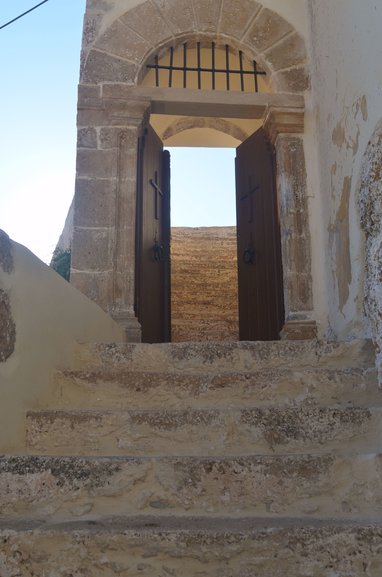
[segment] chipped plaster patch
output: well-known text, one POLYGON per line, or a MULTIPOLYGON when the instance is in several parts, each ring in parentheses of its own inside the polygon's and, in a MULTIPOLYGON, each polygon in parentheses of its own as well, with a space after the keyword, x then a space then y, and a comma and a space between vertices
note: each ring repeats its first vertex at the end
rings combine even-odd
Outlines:
POLYGON ((345 129, 342 123, 344 121, 340 120, 337 124, 332 134, 332 141, 338 148, 342 148, 343 145, 345 141, 345 129))
POLYGON ((10 274, 13 270, 13 258, 11 241, 8 235, 2 230, 0 230, 0 266, 2 270, 6 273, 10 274))
POLYGON ((348 176, 344 178, 340 204, 336 216, 335 223, 331 231, 333 236, 333 240, 335 252, 336 268, 336 277, 338 285, 339 309, 340 307, 341 313, 349 297, 349 289, 352 279, 352 271, 350 255, 349 213, 349 206, 351 187, 351 178, 348 176))
POLYGON ((360 134, 359 119, 360 113, 364 122, 368 119, 367 97, 364 95, 357 99, 349 106, 344 106, 344 112, 341 118, 337 123, 332 133, 332 142, 337 146, 339 150, 346 146, 346 148, 352 151, 353 157, 357 154, 359 147, 359 140, 360 134))
POLYGON ((9 298, 5 291, 0 289, 0 363, 5 361, 10 357, 14 350, 16 338, 16 330, 14 321, 12 316, 9 298))

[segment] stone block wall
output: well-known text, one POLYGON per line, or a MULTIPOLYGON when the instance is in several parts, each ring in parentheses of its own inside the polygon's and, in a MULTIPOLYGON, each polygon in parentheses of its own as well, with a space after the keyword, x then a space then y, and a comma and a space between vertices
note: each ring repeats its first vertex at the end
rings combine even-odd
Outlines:
POLYGON ((205 227, 201 228, 171 228, 171 239, 172 342, 213 340, 224 341, 239 339, 238 315, 237 272, 236 227, 205 227))

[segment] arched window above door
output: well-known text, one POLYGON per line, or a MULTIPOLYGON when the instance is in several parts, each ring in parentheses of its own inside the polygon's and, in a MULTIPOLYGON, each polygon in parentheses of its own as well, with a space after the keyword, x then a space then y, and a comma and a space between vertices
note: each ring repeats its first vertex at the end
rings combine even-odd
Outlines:
POLYGON ((232 47, 227 44, 218 44, 214 42, 197 42, 185 42, 175 48, 172 46, 165 51, 152 56, 146 64, 146 73, 141 84, 148 86, 201 89, 206 90, 219 90, 249 92, 268 92, 268 85, 265 71, 260 68, 254 59, 249 59, 243 51, 232 47))

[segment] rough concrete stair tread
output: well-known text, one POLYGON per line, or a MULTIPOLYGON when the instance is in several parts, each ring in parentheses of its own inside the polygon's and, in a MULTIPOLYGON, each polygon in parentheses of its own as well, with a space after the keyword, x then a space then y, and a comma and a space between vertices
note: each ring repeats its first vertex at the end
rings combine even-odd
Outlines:
POLYGON ((79 369, 58 371, 56 375, 56 381, 71 379, 91 384, 103 383, 115 383, 121 386, 133 386, 139 383, 154 386, 159 386, 164 383, 169 384, 175 384, 209 385, 217 388, 234 384, 238 381, 247 381, 255 388, 261 385, 266 381, 277 381, 283 379, 292 383, 298 382, 311 381, 318 376, 323 375, 328 384, 351 380, 354 387, 357 382, 377 385, 376 372, 374 368, 360 368, 354 367, 344 368, 310 367, 292 369, 288 367, 279 367, 275 369, 265 368, 259 370, 210 372, 206 374, 174 372, 157 370, 153 371, 122 369, 107 369, 83 370, 79 369))
POLYGON ((300 412, 314 410, 321 412, 334 411, 345 414, 352 411, 363 411, 367 410, 377 412, 382 411, 382 405, 367 406, 343 405, 335 404, 322 406, 317 404, 309 403, 297 403, 289 405, 281 405, 262 406, 258 407, 254 404, 242 406, 212 408, 208 407, 192 408, 140 409, 116 409, 112 408, 78 409, 67 408, 32 410, 27 411, 27 417, 42 418, 49 420, 55 417, 62 417, 73 418, 81 416, 98 417, 105 415, 129 416, 130 415, 145 415, 149 416, 162 415, 167 415, 206 414, 227 415, 244 411, 258 410, 261 412, 265 411, 300 412))
POLYGON ((304 517, 264 518, 252 516, 236 518, 223 516, 189 516, 185 517, 164 515, 164 516, 137 515, 139 516, 114 516, 95 519, 77 520, 62 522, 53 522, 42 519, 0 519, 0 531, 51 531, 68 532, 77 531, 114 533, 119 532, 208 532, 220 534, 251 532, 273 531, 289 529, 348 529, 366 527, 372 527, 382 529, 382 519, 350 519, 327 518, 323 519, 304 517))
MULTIPOLYGON (((256 416, 260 421, 261 415, 270 414, 283 416, 288 415, 302 415, 314 419, 326 414, 342 418, 365 415, 373 414, 382 416, 382 406, 359 406, 349 405, 345 406, 339 405, 322 406, 310 403, 303 404, 262 406, 258 407, 255 405, 220 408, 141 409, 46 409, 27 412, 27 419, 51 424, 53 420, 58 419, 72 420, 73 428, 77 422, 88 419, 99 420, 105 417, 115 417, 119 419, 133 419, 134 424, 141 425, 146 424, 153 427, 157 426, 164 430, 174 430, 183 426, 200 425, 211 425, 211 419, 228 418, 234 416, 240 419, 242 415, 253 416, 254 423, 244 421, 246 425, 256 424, 256 416)), ((98 434, 103 434, 97 423, 98 434)))
POLYGON ((55 391, 49 402, 54 408, 35 409, 27 413, 28 450, 34 454, 0 457, 0 533, 5 552, 2 558, 12 568, 14 551, 20 551, 28 577, 39 571, 42 558, 48 571, 59 562, 69 575, 87 565, 89 577, 128 575, 147 577, 154 575, 230 577, 306 576, 308 559, 315 577, 359 575, 367 565, 369 577, 381 577, 380 549, 382 540, 382 457, 379 453, 382 435, 382 410, 368 343, 335 344, 313 341, 301 343, 258 343, 85 346, 76 361, 77 368, 55 376, 55 391), (77 440, 83 455, 75 456, 77 440), (69 548, 76 556, 68 559, 69 548))
POLYGON ((346 360, 347 366, 373 366, 374 349, 369 341, 352 341, 345 343, 311 340, 313 341, 227 342, 141 344, 116 343, 107 345, 97 344, 83 345, 77 361, 81 367, 88 366, 94 367, 97 363, 101 366, 126 366, 137 369, 188 371, 244 370, 258 368, 265 366, 342 366, 346 360))
POLYGON ((148 518, 137 520, 106 517, 98 522, 84 522, 31 525, 22 521, 16 525, 0 523, 0 536, 2 543, 0 566, 5 575, 29 577, 36 575, 85 575, 89 577, 120 577, 125 574, 134 577, 254 577, 305 577, 309 575, 316 577, 380 577, 382 568, 381 547, 382 525, 373 521, 342 523, 335 520, 322 522, 308 520, 303 524, 296 519, 266 522, 260 519, 233 521, 218 517, 213 526, 202 519, 189 520, 167 519, 157 525, 148 518))
POLYGON ((204 454, 196 455, 170 455, 166 454, 147 456, 149 455, 101 455, 88 454, 80 455, 65 455, 29 453, 31 452, 10 455, 4 454, 0 454, 0 475, 2 471, 2 462, 5 460, 14 460, 19 462, 23 459, 50 460, 75 460, 93 462, 101 461, 122 462, 128 461, 137 462, 166 460, 168 461, 183 460, 199 462, 247 460, 256 459, 260 460, 273 459, 277 461, 284 459, 293 458, 303 459, 306 458, 317 459, 326 457, 355 459, 359 457, 368 458, 378 457, 382 459, 382 453, 378 451, 345 451, 326 452, 314 454, 310 452, 288 452, 281 454, 275 454, 274 452, 264 453, 238 454, 232 455, 220 454, 208 455, 204 454))
POLYGON ((316 453, 339 451, 346 446, 349 451, 378 450, 382 435, 382 408, 303 406, 293 407, 248 407, 241 409, 198 409, 143 411, 54 411, 27 412, 27 444, 30 450, 37 453, 82 454, 98 454, 119 455, 129 453, 136 455, 144 454, 151 455, 166 453, 172 455, 179 453, 193 455, 223 453, 231 455, 239 453, 267 453, 273 451, 278 455, 291 452, 316 453))
POLYGON ((330 369, 322 368, 293 370, 283 368, 276 370, 266 370, 250 372, 230 372, 205 375, 157 372, 153 373, 130 371, 66 371, 55 375, 55 392, 49 406, 59 409, 75 408, 80 409, 117 409, 121 408, 141 410, 148 409, 157 410, 164 407, 170 409, 236 407, 252 405, 260 406, 270 404, 288 406, 298 403, 309 402, 317 404, 345 406, 350 405, 366 406, 382 404, 382 391, 378 389, 375 370, 361 369, 330 369))
POLYGON ((278 519, 284 517, 358 519, 382 519, 382 458, 377 454, 343 455, 306 455, 226 457, 78 457, 18 456, 0 458, 0 506, 3 516, 17 518, 33 518, 40 516, 51 520, 96 519, 104 516, 119 515, 133 516, 138 515, 193 517, 198 516, 257 517, 278 519))
POLYGON ((190 380, 212 382, 220 378, 226 381, 240 379, 251 379, 255 385, 257 378, 272 376, 286 376, 294 380, 296 373, 299 379, 304 374, 324 374, 328 375, 328 380, 331 380, 331 375, 346 379, 349 376, 358 375, 360 380, 369 375, 376 379, 376 371, 374 367, 298 367, 293 368, 291 367, 280 367, 272 368, 266 367, 258 369, 254 368, 251 370, 230 370, 211 372, 204 374, 188 372, 184 373, 165 370, 130 369, 125 367, 101 367, 82 369, 65 369, 56 371, 56 376, 66 378, 81 379, 88 382, 92 382, 105 379, 122 384, 129 384, 134 378, 140 378, 144 381, 147 380, 155 383, 156 379, 168 381, 186 381, 190 380))

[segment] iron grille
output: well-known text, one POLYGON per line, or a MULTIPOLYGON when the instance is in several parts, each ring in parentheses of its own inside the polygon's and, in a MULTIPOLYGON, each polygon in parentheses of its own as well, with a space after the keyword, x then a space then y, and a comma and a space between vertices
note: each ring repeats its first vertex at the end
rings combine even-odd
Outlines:
POLYGON ((207 74, 210 79, 208 89, 216 90, 216 80, 218 75, 225 75, 225 85, 228 92, 231 88, 231 79, 232 75, 240 77, 240 88, 243 93, 246 88, 245 78, 253 78, 252 88, 255 92, 259 92, 259 86, 258 77, 261 75, 266 75, 266 72, 258 69, 257 61, 253 60, 248 67, 248 61, 245 62, 244 55, 240 49, 238 52, 238 68, 231 67, 231 55, 229 45, 224 45, 225 53, 225 67, 216 68, 216 45, 213 41, 211 44, 210 65, 202 65, 201 46, 201 42, 196 43, 197 66, 192 66, 188 65, 188 43, 183 43, 183 65, 174 65, 174 57, 175 49, 171 47, 169 53, 169 64, 160 63, 158 55, 155 55, 154 64, 147 64, 147 69, 154 69, 155 73, 155 83, 156 87, 163 87, 165 83, 170 89, 173 85, 174 72, 181 72, 183 76, 183 88, 187 88, 188 73, 196 73, 198 89, 202 89, 202 79, 207 74))

